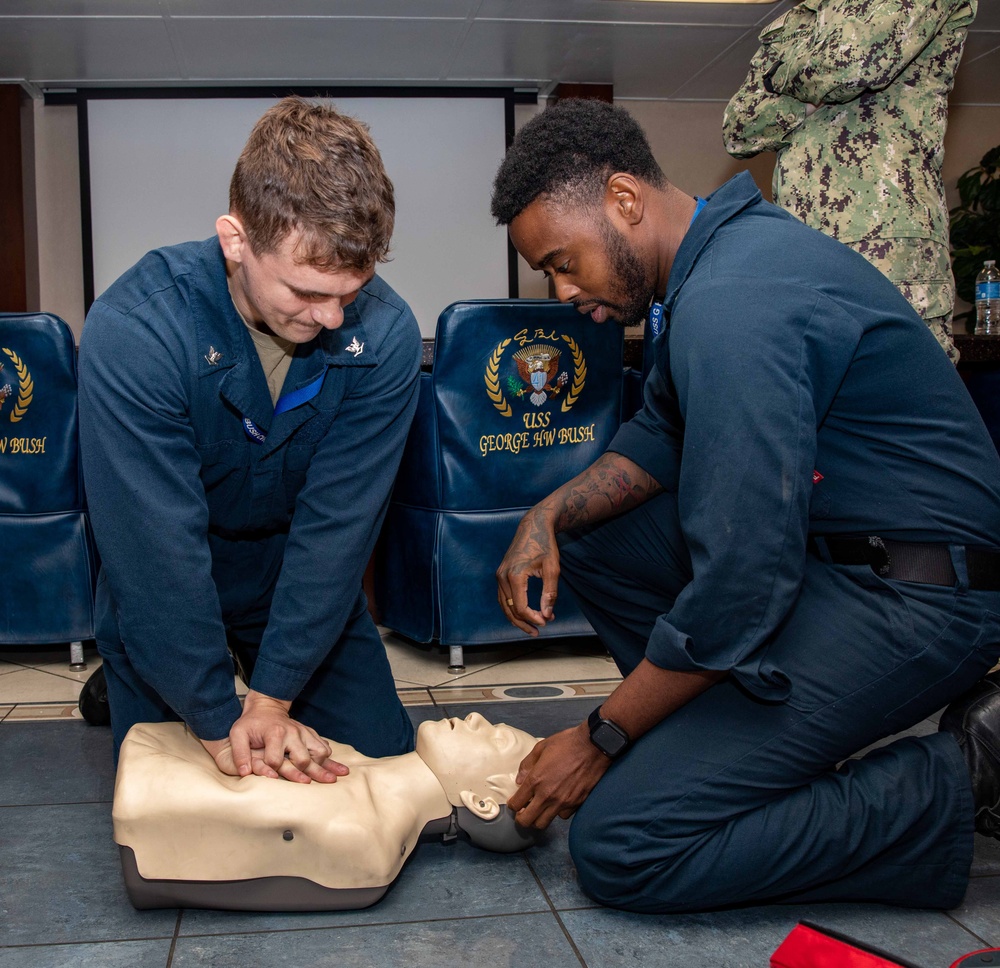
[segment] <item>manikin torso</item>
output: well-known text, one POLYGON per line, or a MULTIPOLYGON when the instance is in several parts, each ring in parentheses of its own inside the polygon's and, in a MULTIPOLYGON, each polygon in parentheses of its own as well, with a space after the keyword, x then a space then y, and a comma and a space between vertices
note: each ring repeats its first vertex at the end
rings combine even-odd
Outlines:
MULTIPOLYGON (((379 759, 367 758, 352 748, 330 741, 333 759, 348 766, 351 773, 332 784, 302 784, 253 776, 241 778, 222 774, 200 744, 181 723, 140 724, 132 728, 121 748, 113 811, 115 839, 121 848, 132 902, 141 908, 158 904, 137 903, 133 882, 222 883, 294 878, 327 890, 315 907, 358 907, 376 900, 398 874, 428 826, 446 829, 454 806, 472 808, 481 820, 490 821, 501 809, 498 804, 513 788, 513 773, 536 739, 516 729, 491 725, 475 714, 467 719, 422 724, 415 753, 379 759)), ((195 899, 186 899, 183 890, 171 891, 159 886, 163 903, 268 909, 268 903, 239 904, 230 894, 215 901, 202 890, 195 899)), ((273 909, 290 909, 277 898, 273 909)))

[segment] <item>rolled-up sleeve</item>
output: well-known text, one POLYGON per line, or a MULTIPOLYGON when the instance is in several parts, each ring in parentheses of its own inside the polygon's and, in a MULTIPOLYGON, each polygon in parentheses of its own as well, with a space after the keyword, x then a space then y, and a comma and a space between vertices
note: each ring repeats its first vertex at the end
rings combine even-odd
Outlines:
MULTIPOLYGON (((670 611, 657 619, 645 655, 655 665, 676 670, 738 670, 787 615, 798 594, 804 559, 822 395, 837 383, 824 378, 822 389, 816 385, 813 328, 829 326, 824 299, 812 291, 759 285, 741 292, 738 312, 719 312, 720 305, 732 307, 733 283, 700 285, 675 310, 670 336, 670 376, 676 391, 677 421, 684 427, 676 494, 682 531, 691 555, 692 579, 675 600, 670 611)), ((827 366, 847 368, 851 339, 846 339, 842 360, 826 359, 827 366)), ((647 395, 647 410, 659 398, 647 395)), ((674 448, 673 437, 660 447, 674 448)), ((634 451, 625 455, 642 463, 634 451)), ((658 419, 669 424, 669 413, 658 419)))

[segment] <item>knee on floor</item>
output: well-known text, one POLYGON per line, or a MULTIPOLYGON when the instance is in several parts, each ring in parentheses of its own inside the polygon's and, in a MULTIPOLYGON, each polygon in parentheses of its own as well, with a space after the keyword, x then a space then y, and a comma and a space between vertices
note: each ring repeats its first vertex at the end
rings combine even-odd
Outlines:
POLYGON ((607 906, 645 913, 668 913, 699 909, 682 874, 674 872, 676 862, 684 851, 682 845, 663 840, 656 844, 655 855, 645 860, 637 858, 632 846, 633 838, 619 824, 594 822, 577 814, 570 831, 569 849, 576 868, 579 886, 592 899, 607 906))

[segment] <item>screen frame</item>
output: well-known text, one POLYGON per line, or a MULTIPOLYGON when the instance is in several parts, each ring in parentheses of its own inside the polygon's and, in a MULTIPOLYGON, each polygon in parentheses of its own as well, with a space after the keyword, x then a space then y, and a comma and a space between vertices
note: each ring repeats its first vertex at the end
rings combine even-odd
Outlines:
MULTIPOLYGON (((46 92, 44 100, 45 105, 74 105, 77 109, 84 300, 85 313, 89 310, 95 299, 94 245, 88 104, 92 100, 186 99, 197 98, 225 99, 238 98, 279 99, 289 95, 328 99, 369 97, 387 99, 424 98, 501 98, 504 102, 504 145, 509 148, 514 136, 516 104, 537 104, 538 93, 506 87, 345 86, 295 86, 278 89, 271 87, 163 87, 83 88, 67 92, 46 92)), ((517 252, 507 238, 507 285, 509 298, 518 298, 518 281, 517 252)))

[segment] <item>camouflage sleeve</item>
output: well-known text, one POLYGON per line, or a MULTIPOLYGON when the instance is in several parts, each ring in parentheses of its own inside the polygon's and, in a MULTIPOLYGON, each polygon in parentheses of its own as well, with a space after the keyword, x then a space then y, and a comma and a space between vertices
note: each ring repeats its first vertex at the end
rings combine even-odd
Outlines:
POLYGON ((806 119, 806 106, 795 98, 767 91, 763 85, 763 77, 769 68, 759 51, 753 60, 746 80, 727 105, 723 122, 723 137, 726 151, 735 157, 748 158, 767 150, 777 151, 788 145, 788 135, 806 119))
POLYGON ((796 9, 797 17, 786 21, 784 27, 768 37, 776 65, 764 80, 770 90, 815 104, 843 103, 852 100, 868 90, 881 90, 889 85, 952 17, 955 28, 971 23, 975 16, 975 3, 968 0, 808 0, 796 9))

